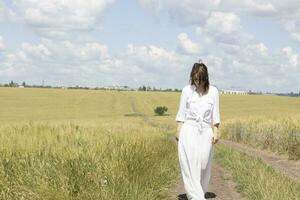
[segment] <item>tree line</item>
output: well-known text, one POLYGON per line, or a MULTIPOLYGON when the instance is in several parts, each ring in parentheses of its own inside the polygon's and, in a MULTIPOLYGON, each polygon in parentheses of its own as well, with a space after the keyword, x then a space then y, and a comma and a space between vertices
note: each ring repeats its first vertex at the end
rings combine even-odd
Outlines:
POLYGON ((31 88, 29 87, 38 88, 55 88, 74 89, 83 89, 106 90, 115 90, 119 91, 128 90, 134 91, 132 90, 145 91, 164 91, 175 92, 179 92, 182 90, 175 88, 176 89, 169 88, 165 89, 148 86, 143 85, 137 88, 138 89, 130 88, 129 86, 115 87, 107 88, 109 87, 92 87, 94 88, 89 87, 76 85, 77 86, 67 86, 69 87, 61 86, 42 85, 37 85, 33 84, 33 85, 28 84, 24 81, 20 84, 12 80, 8 83, 2 84, 0 82, 0 87, 19 87, 21 86, 31 88))

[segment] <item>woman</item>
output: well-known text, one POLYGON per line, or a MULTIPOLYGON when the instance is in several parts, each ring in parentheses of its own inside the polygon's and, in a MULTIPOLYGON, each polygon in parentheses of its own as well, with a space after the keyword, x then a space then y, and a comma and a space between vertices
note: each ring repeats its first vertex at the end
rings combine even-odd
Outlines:
POLYGON ((209 79, 207 67, 204 63, 200 62, 199 63, 195 63, 190 74, 190 84, 185 86, 182 90, 178 112, 176 116, 176 120, 178 123, 176 137, 177 142, 178 140, 178 153, 182 177, 187 196, 189 200, 205 200, 205 192, 207 192, 210 178, 213 154, 213 144, 217 143, 220 137, 219 126, 220 122, 219 103, 219 93, 217 88, 209 84, 209 79))

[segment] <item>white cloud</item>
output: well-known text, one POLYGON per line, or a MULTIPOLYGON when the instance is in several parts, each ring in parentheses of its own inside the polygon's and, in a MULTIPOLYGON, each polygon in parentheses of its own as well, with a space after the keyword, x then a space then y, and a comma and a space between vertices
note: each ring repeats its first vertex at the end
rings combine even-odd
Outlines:
POLYGON ((239 16, 238 16, 233 13, 217 12, 212 12, 211 14, 206 20, 202 26, 198 26, 196 29, 196 33, 201 37, 206 38, 206 40, 211 42, 211 40, 216 41, 219 43, 224 43, 233 45, 235 44, 248 43, 248 40, 251 40, 251 37, 249 35, 242 31, 242 27, 240 23, 240 19, 239 16))
POLYGON ((6 48, 2 37, 0 34, 0 51, 6 50, 4 49, 6 48))
POLYGON ((76 83, 78 84, 93 83, 98 80, 105 79, 119 70, 115 67, 122 63, 118 59, 114 58, 109 55, 107 46, 96 42, 75 43, 67 40, 59 41, 46 39, 42 39, 39 43, 35 44, 27 43, 21 43, 20 48, 12 52, 7 52, 1 62, 0 77, 4 80, 10 78, 20 79, 25 78, 30 82, 38 82, 42 78, 53 84, 63 83, 67 84, 76 83))
MULTIPOLYGON (((94 42, 85 42, 77 43, 66 40, 58 42, 54 40, 42 39, 38 44, 25 43, 21 44, 19 49, 12 52, 5 52, 3 61, 0 61, 0 76, 1 80, 8 81, 12 79, 19 82, 23 81, 40 84, 43 79, 46 84, 59 85, 111 85, 115 84, 122 85, 139 86, 144 84, 159 87, 174 87, 181 88, 183 84, 188 83, 189 78, 189 74, 193 64, 200 57, 178 51, 172 50, 153 45, 128 45, 127 51, 120 54, 111 55, 107 46, 103 44, 94 42)), ((238 87, 242 89, 262 89, 272 91, 279 91, 286 88, 293 90, 297 89, 295 85, 300 85, 297 73, 299 76, 299 55, 294 52, 290 47, 286 47, 279 52, 269 50, 263 43, 250 43, 244 46, 238 44, 231 48, 237 48, 236 52, 227 51, 220 47, 216 41, 213 41, 211 49, 200 55, 203 62, 207 64, 209 70, 211 83, 221 88, 225 88, 238 87), (220 49, 217 51, 213 48, 220 49)))
POLYGON ((167 0, 163 1, 157 0, 139 0, 140 4, 145 8, 149 10, 151 10, 152 9, 154 13, 157 13, 166 10, 171 18, 180 24, 185 24, 183 25, 190 24, 196 24, 203 23, 203 22, 209 15, 211 10, 217 8, 220 3, 220 0, 205 0, 201 1, 181 0, 167 0))
POLYGON ((139 4, 144 8, 157 14, 162 10, 163 6, 162 7, 163 3, 161 0, 138 0, 139 4))
POLYGON ((197 26, 196 31, 197 35, 205 40, 209 43, 208 46, 210 46, 214 43, 225 46, 230 50, 234 50, 235 46, 236 45, 240 46, 248 44, 253 41, 253 37, 242 30, 242 26, 241 26, 239 17, 233 13, 219 12, 212 12, 210 16, 206 20, 202 26, 197 26))
POLYGON ((300 44, 300 19, 299 21, 293 20, 289 20, 291 21, 287 21, 285 26, 287 31, 289 32, 292 38, 300 44))
POLYGON ((0 23, 3 22, 14 21, 16 17, 16 13, 11 9, 2 1, 0 1, 0 23))
MULTIPOLYGON (((19 49, 14 52, 7 53, 2 61, 0 61, 0 79, 9 81, 11 78, 20 82, 24 80, 29 83, 40 83, 42 79, 47 83, 55 85, 60 84, 72 85, 76 84, 83 85, 99 85, 128 84, 132 86, 139 86, 143 84, 155 85, 158 87, 168 87, 176 77, 181 79, 189 57, 179 54, 174 51, 152 45, 144 46, 128 45, 127 51, 122 54, 114 55, 110 54, 106 45, 94 42, 77 43, 66 40, 58 41, 47 39, 42 39, 38 44, 22 43, 19 49)), ((179 83, 173 87, 180 87, 179 83)))
POLYGON ((213 0, 215 1, 205 0, 200 1, 192 0, 167 0, 163 1, 157 0, 139 0, 140 4, 147 8, 149 10, 153 10, 154 13, 162 12, 164 11, 168 13, 171 19, 182 25, 194 25, 202 27, 205 22, 211 25, 211 27, 222 30, 225 34, 236 29, 233 28, 238 28, 237 26, 239 19, 235 16, 242 15, 252 16, 271 19, 281 23, 283 28, 284 26, 289 33, 291 37, 300 44, 300 4, 299 0, 288 0, 284 1, 270 0, 266 0, 262 1, 258 0, 245 0, 241 1, 231 0, 213 0), (222 20, 222 15, 215 13, 231 13, 231 15, 224 15, 222 20), (222 23, 223 19, 225 23, 222 23))
POLYGON ((186 33, 180 33, 177 38, 177 45, 179 50, 184 53, 191 54, 199 54, 201 51, 200 45, 192 41, 186 33))
MULTIPOLYGON (((285 24, 292 37, 298 42, 300 30, 299 21, 300 17, 299 2, 292 0, 288 0, 289 5, 273 0, 267 1, 249 0, 241 1, 225 0, 203 1, 181 0, 139 0, 140 4, 157 14, 166 11, 171 19, 184 26, 191 25, 195 27, 196 34, 179 33, 174 40, 177 44, 175 49, 162 48, 158 45, 142 44, 138 45, 130 44, 126 49, 115 54, 111 54, 108 45, 97 42, 75 42, 71 34, 83 36, 85 32, 96 29, 101 23, 104 12, 114 0, 92 1, 75 1, 67 0, 63 1, 53 0, 45 1, 21 0, 14 3, 20 20, 24 22, 44 37, 37 43, 24 42, 15 50, 6 50, 4 40, 0 38, 0 50, 5 49, 1 52, 0 69, 0 80, 7 80, 14 79, 21 81, 26 78, 26 82, 40 83, 42 79, 51 84, 107 85, 118 84, 125 84, 139 86, 143 84, 160 87, 175 87, 179 88, 188 81, 189 73, 194 62, 201 58, 207 64, 210 73, 211 83, 223 88, 236 87, 243 89, 252 89, 279 90, 289 88, 294 91, 300 83, 298 77, 300 73, 299 69, 300 55, 291 46, 279 50, 268 48, 262 41, 258 41, 251 35, 245 32, 241 24, 240 15, 247 15, 263 17, 273 19, 285 24)), ((0 14, 0 19, 8 18, 10 9, 6 8, 6 15, 0 14)))
POLYGON ((244 56, 248 57, 251 56, 253 58, 257 57, 262 58, 264 58, 264 56, 267 56, 268 50, 268 49, 265 45, 264 43, 259 43, 255 44, 249 44, 243 48, 241 48, 244 53, 244 56))
POLYGON ((265 17, 273 15, 277 12, 277 8, 274 5, 273 0, 266 0, 262 1, 258 0, 247 0, 241 1, 229 0, 225 0, 220 2, 219 10, 235 12, 235 13, 251 15, 265 17))
POLYGON ((187 56, 179 54, 174 51, 167 50, 163 48, 152 45, 144 46, 137 46, 130 44, 127 51, 126 57, 129 59, 125 59, 135 65, 139 66, 144 72, 148 73, 152 73, 153 75, 162 74, 166 75, 175 74, 182 70, 184 68, 184 64, 186 60, 187 56))
POLYGON ((300 69, 300 56, 298 54, 294 53, 292 48, 290 47, 286 47, 281 50, 284 52, 288 59, 291 66, 295 67, 299 67, 299 71, 300 69))
POLYGON ((70 35, 73 32, 83 31, 87 31, 101 28, 101 22, 103 14, 108 5, 112 4, 115 0, 75 0, 77 1, 67 0, 62 1, 60 0, 49 0, 45 1, 27 0, 22 0, 15 4, 19 16, 19 20, 23 20, 33 28, 40 34, 44 36, 50 37, 54 37, 63 38, 70 35))
MULTIPOLYGON (((224 88, 241 89, 265 88, 260 90, 279 91, 283 88, 291 88, 291 90, 298 90, 293 83, 299 82, 295 75, 300 73, 295 67, 295 54, 291 51, 287 51, 293 62, 289 61, 284 53, 273 48, 271 50, 262 42, 257 41, 254 37, 244 32, 240 24, 239 20, 235 20, 235 26, 224 26, 227 27, 238 27, 236 28, 231 28, 221 29, 223 24, 219 24, 217 19, 214 19, 218 22, 212 23, 215 26, 208 26, 206 21, 204 26, 195 28, 198 36, 198 40, 207 41, 202 43, 208 53, 203 56, 204 62, 208 64, 211 72, 210 75, 214 83, 224 88), (217 29, 214 27, 221 27, 221 28, 217 29), (273 85, 271 80, 275 83, 273 85)), ((236 15, 228 19, 239 19, 236 15)))
POLYGON ((155 12, 166 10, 171 18, 175 20, 181 24, 188 25, 200 25, 210 16, 211 12, 229 12, 255 15, 262 16, 270 16, 277 12, 277 8, 273 5, 275 0, 269 1, 247 0, 242 1, 228 0, 204 0, 200 1, 192 0, 167 0, 163 1, 157 0, 139 0, 140 4, 145 8, 152 10, 155 12))
POLYGON ((206 21, 205 27, 213 32, 218 32, 224 34, 233 34, 240 31, 241 27, 240 22, 240 18, 236 15, 233 13, 216 12, 212 12, 208 19, 206 21))

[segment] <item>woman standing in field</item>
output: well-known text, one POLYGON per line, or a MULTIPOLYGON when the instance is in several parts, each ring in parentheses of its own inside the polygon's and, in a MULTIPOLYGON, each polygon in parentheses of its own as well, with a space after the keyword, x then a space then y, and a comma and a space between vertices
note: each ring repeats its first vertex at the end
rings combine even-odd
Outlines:
POLYGON ((199 61, 199 63, 195 63, 190 74, 190 84, 186 85, 182 90, 178 112, 176 116, 176 120, 178 123, 176 138, 178 142, 178 153, 182 177, 187 196, 189 200, 204 200, 208 188, 211 172, 213 153, 213 147, 218 141, 220 137, 219 126, 220 122, 219 103, 219 93, 217 88, 209 84, 208 70, 205 64, 199 61))

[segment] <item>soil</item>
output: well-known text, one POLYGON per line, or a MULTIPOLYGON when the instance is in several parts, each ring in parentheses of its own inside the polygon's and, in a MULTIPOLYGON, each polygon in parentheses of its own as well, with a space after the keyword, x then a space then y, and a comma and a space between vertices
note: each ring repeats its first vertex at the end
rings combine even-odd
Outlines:
POLYGON ((270 166, 278 172, 283 174, 289 177, 290 178, 295 180, 299 182, 300 180, 300 160, 297 161, 293 160, 289 160, 287 155, 281 155, 265 150, 263 150, 252 148, 244 144, 238 143, 232 141, 226 140, 221 140, 218 142, 220 142, 235 149, 239 151, 259 158, 266 164, 270 166))
MULTIPOLYGON (((208 190, 210 191, 205 194, 206 199, 223 200, 247 200, 244 198, 237 192, 235 188, 235 184, 232 180, 231 175, 228 171, 223 169, 220 165, 213 161, 211 176, 210 183, 208 190)), ((187 200, 183 183, 181 176, 179 174, 179 180, 171 187, 169 195, 167 200, 187 200)), ((170 127, 162 124, 157 124, 150 120, 148 116, 138 111, 136 107, 135 99, 132 97, 130 97, 132 111, 142 117, 145 122, 151 126, 157 127, 166 132, 172 132, 175 130, 170 130, 170 127)), ((175 136, 172 134, 170 134, 169 139, 176 143, 175 136)))
MULTIPOLYGON (((243 197, 236 191, 235 187, 235 183, 231 180, 231 174, 216 163, 213 163, 210 182, 209 188, 209 192, 206 193, 206 199, 221 200, 245 200, 247 199, 243 197)), ((180 178, 174 186, 170 191, 170 194, 167 200, 187 200, 187 198, 185 194, 185 190, 183 184, 181 176, 180 177, 180 178)))

